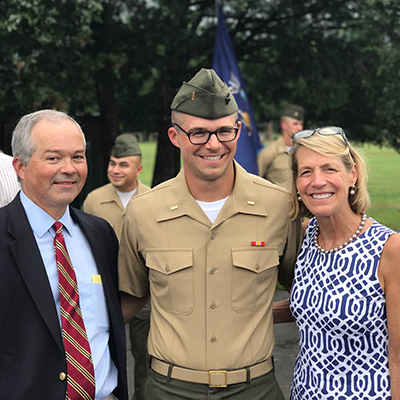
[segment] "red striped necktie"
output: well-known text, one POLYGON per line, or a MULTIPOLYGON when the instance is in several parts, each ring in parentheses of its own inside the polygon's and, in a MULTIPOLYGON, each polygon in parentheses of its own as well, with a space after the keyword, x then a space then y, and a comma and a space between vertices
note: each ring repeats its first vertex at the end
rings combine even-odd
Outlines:
POLYGON ((60 303, 60 310, 62 326, 62 330, 67 366, 67 400, 93 400, 95 397, 95 383, 94 370, 89 343, 79 303, 79 292, 75 273, 65 245, 65 241, 62 233, 63 225, 59 222, 55 222, 54 227, 56 234, 54 240, 54 247, 58 272, 59 281, 60 303))

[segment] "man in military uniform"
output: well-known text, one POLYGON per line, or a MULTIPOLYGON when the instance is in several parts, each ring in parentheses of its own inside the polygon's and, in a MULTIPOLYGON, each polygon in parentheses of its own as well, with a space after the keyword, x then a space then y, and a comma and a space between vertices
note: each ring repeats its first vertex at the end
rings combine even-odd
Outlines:
POLYGON ((84 211, 97 216, 104 218, 111 224, 120 240, 122 227, 126 206, 134 196, 151 189, 139 181, 138 177, 142 170, 141 159, 141 150, 135 136, 127 133, 118 136, 112 149, 107 171, 107 175, 110 183, 96 189, 89 193, 83 204, 84 211))
POLYGON ((292 181, 290 167, 290 160, 289 151, 292 145, 292 138, 293 134, 303 129, 304 111, 303 107, 292 104, 285 108, 281 116, 281 136, 262 150, 260 152, 257 159, 259 175, 273 183, 286 188, 292 191, 292 181))
POLYGON ((290 286, 300 238, 300 227, 298 221, 292 222, 288 219, 290 197, 287 191, 247 172, 233 160, 241 127, 237 113, 238 107, 230 91, 213 70, 202 69, 189 82, 185 81, 172 102, 172 125, 168 132, 171 142, 181 150, 184 168, 175 178, 134 199, 127 211, 122 234, 119 260, 120 286, 125 320, 130 320, 150 296, 152 305, 151 322, 148 344, 151 361, 151 370, 144 386, 145 400, 206 399, 256 399, 280 400, 284 398, 275 378, 272 359, 274 345, 273 326, 273 297, 278 276, 284 286, 290 286))
MULTIPOLYGON (((118 136, 112 149, 107 172, 110 183, 91 192, 84 201, 83 208, 85 212, 104 218, 112 225, 119 239, 120 239, 124 215, 126 207, 134 196, 146 192, 149 188, 138 180, 138 176, 142 170, 141 159, 141 151, 139 145, 135 136, 131 134, 123 134, 118 136)), ((140 390, 147 376, 149 365, 149 356, 146 347, 147 338, 150 326, 150 306, 148 303, 136 316, 129 324, 131 351, 135 361, 134 381, 135 385, 135 393, 132 400, 141 400, 140 390)))

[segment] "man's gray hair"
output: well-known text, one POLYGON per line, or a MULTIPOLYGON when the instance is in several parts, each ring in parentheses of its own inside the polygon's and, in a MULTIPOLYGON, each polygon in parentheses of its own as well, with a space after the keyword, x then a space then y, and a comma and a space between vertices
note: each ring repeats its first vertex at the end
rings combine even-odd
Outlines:
POLYGON ((21 118, 15 128, 12 135, 12 152, 14 157, 18 157, 21 161, 23 165, 27 165, 29 162, 31 157, 35 150, 35 146, 31 136, 33 127, 40 121, 45 120, 55 123, 59 123, 68 120, 74 122, 77 126, 82 134, 85 146, 86 146, 85 136, 79 124, 71 117, 66 114, 66 113, 54 110, 47 109, 34 112, 26 115, 21 118))

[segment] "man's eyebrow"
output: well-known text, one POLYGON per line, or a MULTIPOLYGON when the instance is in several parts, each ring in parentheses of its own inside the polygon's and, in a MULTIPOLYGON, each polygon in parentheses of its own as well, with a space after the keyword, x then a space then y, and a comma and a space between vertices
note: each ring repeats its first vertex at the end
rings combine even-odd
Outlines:
POLYGON ((62 153, 62 152, 61 150, 53 149, 47 149, 43 152, 46 154, 47 153, 62 153))
MULTIPOLYGON (((49 148, 44 150, 44 154, 53 153, 57 154, 61 154, 65 153, 65 151, 60 149, 53 149, 49 148)), ((85 149, 83 147, 82 149, 78 149, 74 151, 74 154, 79 153, 85 153, 85 149)))
MULTIPOLYGON (((210 132, 211 130, 208 129, 203 127, 192 127, 194 128, 190 128, 186 131, 190 132, 191 131, 198 130, 210 132)), ((223 126, 216 128, 218 129, 213 130, 213 132, 222 129, 231 128, 235 126, 229 125, 225 125, 223 126)))

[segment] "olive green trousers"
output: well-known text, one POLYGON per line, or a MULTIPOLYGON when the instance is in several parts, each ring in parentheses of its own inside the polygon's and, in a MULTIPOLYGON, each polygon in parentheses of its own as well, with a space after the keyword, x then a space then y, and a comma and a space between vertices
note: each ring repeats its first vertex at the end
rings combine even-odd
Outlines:
POLYGON ((232 400, 284 400, 283 394, 275 378, 275 375, 273 370, 265 375, 254 379, 247 383, 242 383, 231 385, 225 388, 212 388, 204 384, 186 382, 174 379, 169 379, 150 370, 149 374, 142 390, 143 400, 223 400, 227 399, 232 400))

